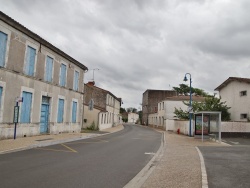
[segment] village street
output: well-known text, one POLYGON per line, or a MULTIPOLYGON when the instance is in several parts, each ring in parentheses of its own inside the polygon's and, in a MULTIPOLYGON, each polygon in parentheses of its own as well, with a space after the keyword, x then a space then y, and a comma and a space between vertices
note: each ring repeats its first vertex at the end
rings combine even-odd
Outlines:
POLYGON ((44 147, 22 151, 0 155, 0 163, 1 175, 0 177, 1 187, 27 187, 25 188, 34 187, 89 187, 123 187, 148 163, 160 146, 162 138, 162 134, 152 129, 144 128, 140 126, 129 125, 125 125, 123 130, 115 133, 98 137, 44 147))

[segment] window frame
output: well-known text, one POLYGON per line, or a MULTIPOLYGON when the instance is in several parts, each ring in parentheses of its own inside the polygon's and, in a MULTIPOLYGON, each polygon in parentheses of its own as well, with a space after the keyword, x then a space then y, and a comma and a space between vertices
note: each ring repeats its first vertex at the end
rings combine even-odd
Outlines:
POLYGON ((240 115, 240 119, 247 119, 248 117, 247 113, 241 113, 240 115))
POLYGON ((53 77, 54 73, 53 75, 54 71, 54 57, 50 55, 46 55, 45 64, 45 69, 44 80, 48 82, 53 82, 53 77), (48 66, 48 62, 49 64, 48 60, 49 58, 52 59, 51 66, 51 72, 49 69, 49 74, 50 72, 51 74, 49 77, 48 74, 47 75, 48 71, 47 73, 48 68, 47 70, 48 66), (52 80, 49 80, 50 79, 52 80))
POLYGON ((25 52, 24 65, 23 70, 24 74, 30 76, 35 77, 36 73, 37 58, 38 48, 38 47, 32 43, 28 41, 26 41, 26 47, 25 52), (28 64, 27 60, 28 56, 27 58, 28 53, 28 49, 29 47, 35 50, 35 51, 34 65, 33 74, 31 75, 27 73, 27 62, 28 64))
POLYGON ((7 35, 7 39, 6 48, 5 52, 4 65, 3 67, 7 67, 8 61, 9 55, 8 57, 9 51, 10 41, 11 31, 7 29, 2 25, 0 25, 0 32, 1 32, 7 35))
POLYGON ((77 122, 77 118, 78 106, 78 102, 74 100, 72 102, 72 108, 71 112, 72 110, 71 116, 72 114, 71 118, 71 122, 73 123, 76 123, 77 122), (75 108, 74 109, 74 104, 76 104, 75 108), (75 109, 75 114, 74 112, 75 109))
POLYGON ((0 64, 0 67, 5 67, 6 61, 6 55, 8 43, 8 33, 7 35, 4 31, 3 33, 0 29, 0 34, 1 34, 5 37, 7 37, 3 39, 5 40, 4 43, 0 43, 5 45, 3 45, 3 51, 4 49, 2 56, 3 54, 3 65, 1 66, 0 64))
POLYGON ((247 96, 247 90, 243 90, 245 91, 240 91, 240 96, 242 97, 243 96, 247 96))
POLYGON ((65 87, 67 86, 67 64, 63 63, 61 63, 60 67, 60 71, 59 84, 60 86, 65 87), (65 66, 65 75, 64 86, 62 83, 62 77, 63 79, 62 74, 62 66, 65 66))
POLYGON ((64 111, 65 107, 65 99, 62 98, 58 98, 57 114, 57 123, 63 123, 64 121, 64 115, 65 109, 64 111), (63 106, 62 111, 59 111, 60 104, 60 101, 63 101, 63 106), (61 116, 59 116, 59 112, 60 112, 61 116))
POLYGON ((79 89, 79 85, 80 75, 80 71, 76 70, 74 72, 74 80, 73 89, 76 91, 80 90, 79 89), (78 78, 76 78, 77 72, 78 74, 78 78))

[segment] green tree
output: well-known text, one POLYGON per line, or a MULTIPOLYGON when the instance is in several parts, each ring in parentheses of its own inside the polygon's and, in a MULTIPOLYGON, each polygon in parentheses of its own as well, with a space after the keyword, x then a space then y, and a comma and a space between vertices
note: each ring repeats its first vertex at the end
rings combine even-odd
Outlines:
POLYGON ((142 125, 142 113, 141 109, 138 113, 139 115, 140 122, 142 125))
MULTIPOLYGON (((221 117, 222 121, 229 121, 230 119, 230 114, 228 111, 229 107, 225 104, 227 102, 221 102, 221 98, 217 98, 213 96, 209 96, 211 97, 206 97, 204 102, 197 102, 193 101, 192 105, 193 109, 194 112, 203 111, 221 111, 221 117)), ((188 119, 188 112, 181 109, 176 109, 175 107, 175 112, 174 112, 178 118, 183 119, 188 119)), ((189 106, 189 102, 185 101, 183 103, 188 106, 189 106)))
MULTIPOLYGON (((188 85, 184 84, 179 84, 179 87, 173 87, 173 90, 177 92, 178 95, 183 95, 188 96, 190 93, 190 87, 188 85)), ((201 89, 197 88, 195 88, 191 87, 191 91, 192 95, 198 96, 202 96, 204 97, 211 96, 208 93, 201 89)))
POLYGON ((120 110, 120 114, 124 113, 125 112, 126 112, 125 108, 122 108, 121 106, 120 110))
POLYGON ((135 113, 137 113, 137 109, 135 108, 133 108, 132 112, 135 113))
POLYGON ((132 107, 130 107, 128 108, 127 109, 128 114, 130 112, 137 113, 137 109, 132 107))

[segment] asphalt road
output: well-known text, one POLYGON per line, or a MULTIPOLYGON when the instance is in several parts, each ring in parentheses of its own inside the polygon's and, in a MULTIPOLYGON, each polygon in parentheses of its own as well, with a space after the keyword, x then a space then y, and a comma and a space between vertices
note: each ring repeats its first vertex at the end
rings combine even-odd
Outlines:
POLYGON ((150 160, 154 155, 151 153, 156 153, 160 146, 162 138, 162 134, 151 129, 139 126, 131 125, 125 125, 123 130, 115 133, 94 138, 88 139, 51 146, 12 153, 0 155, 0 187, 9 188, 22 187, 29 188, 34 187, 38 188, 51 187, 55 188, 58 187, 62 188, 67 187, 96 188, 101 187, 103 188, 122 187, 128 183, 150 160))
POLYGON ((208 179, 208 188, 250 188, 250 146, 249 141, 241 138, 237 139, 233 138, 227 138, 227 142, 235 145, 230 146, 218 147, 199 147, 200 150, 204 158, 208 179))

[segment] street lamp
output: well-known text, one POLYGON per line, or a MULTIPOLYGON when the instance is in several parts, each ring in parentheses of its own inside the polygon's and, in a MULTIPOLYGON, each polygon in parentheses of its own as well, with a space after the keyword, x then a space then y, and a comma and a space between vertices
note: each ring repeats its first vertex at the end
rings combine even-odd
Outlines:
POLYGON ((187 76, 188 74, 190 77, 189 81, 190 79, 190 95, 189 110, 189 135, 191 138, 191 128, 192 114, 191 112, 192 108, 192 98, 191 83, 192 83, 191 74, 190 73, 186 73, 184 77, 184 80, 182 81, 188 81, 187 76))

